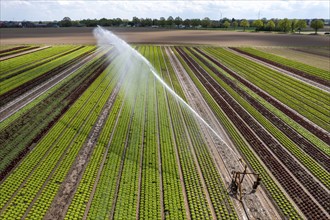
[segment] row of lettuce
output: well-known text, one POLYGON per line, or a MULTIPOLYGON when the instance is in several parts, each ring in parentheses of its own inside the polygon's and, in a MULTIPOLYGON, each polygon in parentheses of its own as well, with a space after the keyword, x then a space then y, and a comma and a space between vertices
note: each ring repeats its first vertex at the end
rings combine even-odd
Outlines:
MULTIPOLYGON (((1 217, 10 219, 18 216, 30 219, 41 218, 46 214, 66 177, 80 150, 84 145, 105 104, 117 85, 121 87, 94 147, 71 203, 65 214, 65 219, 98 218, 122 218, 159 219, 165 217, 171 219, 186 219, 188 214, 192 219, 213 218, 222 219, 237 218, 232 201, 203 137, 198 124, 192 116, 151 74, 136 74, 150 72, 147 66, 138 63, 127 65, 125 60, 130 58, 126 53, 119 56, 110 53, 112 64, 106 63, 105 52, 99 54, 82 68, 71 75, 0 124, 1 138, 5 142, 0 152, 2 172, 11 164, 21 161, 6 178, 1 184, 0 197, 1 217), (33 144, 38 133, 42 139, 38 140, 33 149, 22 159, 17 156, 33 144), (80 91, 74 99, 69 95, 75 92, 80 91), (29 130, 30 122, 34 133, 29 130), (79 85, 86 85, 79 90, 79 85)), ((227 49, 210 47, 192 48, 170 48, 180 61, 210 107, 227 131, 234 143, 254 171, 260 173, 264 186, 285 217, 292 218, 301 217, 278 183, 260 160, 257 153, 247 143, 244 136, 232 122, 196 76, 183 54, 185 54, 202 68, 262 126, 280 146, 286 149, 289 158, 294 158, 310 172, 305 177, 295 176, 300 181, 306 181, 313 188, 306 187, 319 203, 316 194, 324 191, 312 192, 315 182, 310 179, 316 177, 323 187, 329 189, 330 177, 327 165, 330 153, 328 143, 275 107, 266 99, 262 97, 211 61, 208 55, 225 65, 256 86, 317 125, 319 129, 329 131, 329 115, 330 105, 327 92, 320 90, 231 52, 227 49), (301 139, 294 139, 245 98, 248 96, 260 103, 267 112, 281 121, 315 148, 318 153, 315 157, 298 144, 301 139), (242 90, 236 90, 230 86, 226 80, 231 81, 242 90), (222 78, 216 74, 223 74, 222 78)), ((0 73, 0 81, 6 90, 2 91, 2 95, 77 57, 94 51, 96 47, 82 46, 59 46, 44 49, 12 59, 3 61, 4 71, 0 73)), ((166 83, 185 99, 185 95, 163 46, 139 46, 138 49, 154 66, 166 83)), ((304 171, 298 164, 297 171, 304 171)), ((320 200, 327 198, 325 194, 320 200)))
MULTIPOLYGON (((304 107, 303 103, 312 100, 320 105, 319 108, 316 104, 311 110, 307 105, 308 114, 318 118, 323 117, 323 122, 326 130, 329 125, 327 119, 329 104, 329 100, 326 98, 328 94, 324 91, 300 82, 284 74, 272 70, 233 53, 226 49, 220 48, 204 47, 192 49, 177 47, 176 53, 192 79, 195 79, 195 83, 203 94, 209 105, 212 106, 214 112, 221 113, 215 108, 221 108, 222 115, 224 108, 220 103, 214 104, 217 99, 212 93, 214 100, 209 97, 210 90, 205 90, 209 83, 202 85, 200 80, 208 74, 214 79, 213 84, 222 86, 214 89, 218 91, 225 89, 227 94, 234 98, 239 105, 264 127, 271 136, 261 130, 257 124, 250 120, 246 121, 249 126, 258 133, 260 139, 270 136, 262 141, 269 144, 270 148, 297 179, 304 185, 317 201, 326 210, 328 210, 327 203, 328 194, 326 189, 329 189, 329 171, 327 170, 329 161, 329 145, 316 137, 310 131, 303 128, 291 119, 285 116, 285 112, 281 112, 264 99, 260 97, 239 81, 230 75, 229 76, 227 67, 236 71, 235 72, 274 97, 280 100, 281 96, 277 94, 281 92, 285 98, 282 98, 283 102, 290 103, 290 100, 301 99, 299 106, 293 109, 297 111, 304 107), (277 127, 275 122, 279 122, 280 117, 283 122, 289 125, 288 129, 294 129, 298 127, 296 132, 310 142, 312 148, 318 151, 319 155, 323 160, 315 157, 312 153, 306 154, 304 147, 299 141, 295 143, 292 136, 284 130, 277 127), (265 111, 261 111, 262 106, 258 105, 253 106, 251 100, 251 96, 257 100, 272 113, 276 120, 267 120, 266 115, 262 115, 265 111), (219 68, 210 56, 219 61, 226 66, 225 68, 219 68), (202 78, 196 78, 198 72, 206 71, 202 78), (323 186, 313 179, 315 177, 322 182, 323 186), (313 175, 308 174, 303 167, 307 168, 313 175), (283 151, 285 147, 290 153, 290 155, 283 151), (242 91, 247 92, 250 96, 246 95, 242 95, 242 91), (268 140, 273 138, 275 142, 271 143, 268 140), (303 166, 295 162, 296 158, 303 166), (296 127, 289 127, 292 123, 296 127), (316 187, 320 191, 315 193, 316 187), (323 110, 323 116, 319 114, 323 110), (197 63, 193 65, 188 62, 197 63), (192 71, 195 67, 196 71, 192 71)), ((242 136, 247 138, 246 134, 242 133, 238 136, 230 126, 224 122, 232 115, 223 114, 227 116, 218 116, 232 137, 253 168, 263 176, 265 186, 272 194, 277 190, 273 188, 274 184, 269 184, 267 175, 258 163, 257 159, 253 157, 249 149, 239 140, 242 136)), ((283 210, 286 215, 299 217, 293 208, 288 211, 289 201, 283 202, 283 197, 272 195, 279 207, 283 210)), ((303 213, 308 216, 312 217, 311 208, 307 208, 303 213)), ((324 217, 325 214, 320 210, 320 217, 324 217)), ((294 198, 294 193, 288 193, 294 198)), ((300 203, 299 208, 305 208, 300 203)), ((240 125, 236 125, 240 131, 240 125)), ((258 155, 259 151, 254 151, 258 155)), ((290 191, 290 187, 285 189, 290 191)), ((263 161, 267 165, 267 161, 263 161)), ((246 117, 241 114, 241 117, 246 117)))
MULTIPOLYGON (((68 173, 99 117, 105 104, 118 83, 122 85, 95 145, 85 170, 65 215, 65 219, 98 218, 112 217, 119 218, 161 219, 163 215, 171 219, 186 219, 188 212, 193 219, 212 218, 212 211, 219 218, 237 218, 233 205, 200 132, 198 126, 193 117, 180 106, 177 102, 151 74, 140 75, 136 73, 149 71, 141 63, 136 66, 124 64, 127 58, 125 54, 117 57, 112 53, 108 56, 113 57, 111 64, 98 75, 90 85, 63 113, 35 145, 5 178, 1 184, 0 196, 1 217, 7 219, 19 217, 30 219, 41 218, 46 215, 55 197, 62 188, 68 173), (207 201, 206 194, 211 195, 211 202, 207 201), (201 170, 202 176, 197 170, 201 170)), ((75 85, 81 83, 90 76, 88 72, 94 72, 104 61, 101 53, 82 68, 8 118, 1 125, 2 131, 10 128, 18 133, 11 141, 3 155, 4 159, 10 152, 21 151, 12 147, 20 141, 36 135, 32 133, 25 133, 23 138, 19 138, 21 130, 16 130, 11 125, 24 118, 30 122, 41 113, 39 122, 45 119, 50 110, 60 111, 58 102, 65 106, 69 104, 64 99, 76 89, 75 85), (80 82, 76 76, 81 76, 80 82)), ((175 85, 175 89, 184 96, 170 63, 162 48, 154 46, 144 46, 139 49, 156 67, 168 83, 175 85)), ((50 125, 46 123, 40 125, 41 129, 50 125)), ((20 123, 27 123, 23 119, 20 123)))

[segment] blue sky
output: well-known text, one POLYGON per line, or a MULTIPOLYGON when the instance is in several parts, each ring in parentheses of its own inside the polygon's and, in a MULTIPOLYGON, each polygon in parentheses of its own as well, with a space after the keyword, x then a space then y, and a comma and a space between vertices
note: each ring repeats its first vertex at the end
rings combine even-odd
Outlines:
POLYGON ((230 0, 206 1, 202 0, 198 1, 179 0, 165 1, 139 1, 133 0, 129 1, 93 0, 0 0, 0 20, 17 20, 48 21, 61 20, 67 16, 73 20, 101 18, 123 18, 130 19, 134 16, 145 18, 156 18, 172 16, 174 17, 179 16, 182 18, 201 18, 208 17, 212 19, 220 19, 220 17, 257 19, 260 11, 260 18, 266 17, 267 18, 322 18, 329 19, 330 15, 330 4, 328 0, 311 1, 307 0, 294 1, 288 0, 265 0, 267 1, 257 0, 252 1, 246 0, 230 0))

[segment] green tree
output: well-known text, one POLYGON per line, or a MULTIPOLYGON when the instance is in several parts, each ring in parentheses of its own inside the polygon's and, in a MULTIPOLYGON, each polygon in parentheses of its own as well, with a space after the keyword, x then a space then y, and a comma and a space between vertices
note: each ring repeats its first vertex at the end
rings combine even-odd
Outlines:
POLYGON ((296 24, 296 27, 299 32, 300 35, 300 32, 302 29, 307 27, 306 21, 304 20, 298 20, 296 24))
POLYGON ((140 24, 140 19, 138 17, 134 16, 132 20, 132 21, 136 27, 137 26, 140 24))
POLYGON ((238 22, 237 21, 233 21, 232 24, 232 26, 234 27, 235 31, 238 26, 238 22))
POLYGON ((64 27, 68 27, 72 26, 72 22, 70 18, 69 17, 65 17, 61 20, 63 21, 60 21, 60 26, 64 27))
POLYGON ((245 19, 243 19, 242 21, 241 19, 240 26, 243 27, 243 31, 245 31, 246 27, 249 27, 250 26, 249 22, 245 19))
POLYGON ((256 27, 256 31, 258 31, 262 29, 264 25, 263 21, 259 19, 260 20, 255 20, 252 24, 253 27, 256 27))
POLYGON ((116 18, 112 20, 114 21, 113 22, 114 26, 120 26, 123 22, 124 21, 120 18, 116 18))
POLYGON ((174 21, 175 25, 180 26, 178 25, 182 24, 182 20, 179 16, 177 17, 176 17, 174 21))
POLYGON ((110 19, 103 18, 98 21, 99 25, 104 26, 111 26, 112 24, 112 23, 110 19))
POLYGON ((164 27, 166 25, 166 21, 164 17, 160 17, 159 21, 159 25, 164 27))
POLYGON ((310 26, 315 30, 315 34, 317 34, 318 29, 320 29, 324 27, 324 23, 323 21, 319 19, 316 19, 312 21, 310 26))
POLYGON ((191 25, 194 27, 196 27, 200 25, 201 24, 201 20, 199 19, 191 19, 191 25))
POLYGON ((201 21, 201 23, 202 27, 207 28, 205 27, 210 27, 211 23, 210 18, 206 17, 201 21))
POLYGON ((172 26, 174 23, 174 18, 171 16, 169 16, 166 21, 166 23, 168 26, 172 26))
POLYGON ((296 28, 296 25, 298 21, 297 19, 292 19, 291 22, 291 32, 294 32, 296 28))
POLYGON ((183 22, 183 23, 186 27, 190 27, 191 23, 190 19, 185 19, 183 22))
POLYGON ((289 32, 289 31, 291 27, 291 21, 289 19, 285 18, 281 20, 280 20, 278 24, 281 31, 282 30, 284 32, 289 32))
POLYGON ((266 26, 270 31, 274 30, 275 28, 275 24, 273 20, 272 20, 268 21, 268 22, 266 26))
POLYGON ((153 23, 151 18, 146 18, 144 21, 144 26, 152 26, 153 23))
POLYGON ((229 21, 225 21, 223 24, 223 25, 226 29, 230 27, 230 22, 229 21))
POLYGON ((154 19, 152 20, 153 24, 153 25, 157 25, 158 27, 159 23, 159 20, 158 19, 154 19))

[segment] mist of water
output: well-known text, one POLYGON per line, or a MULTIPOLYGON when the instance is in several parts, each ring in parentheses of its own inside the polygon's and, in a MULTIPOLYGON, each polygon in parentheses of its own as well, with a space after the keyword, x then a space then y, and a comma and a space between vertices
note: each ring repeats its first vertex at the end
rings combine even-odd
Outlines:
MULTIPOLYGON (((99 26, 93 30, 95 38, 96 36, 97 42, 99 47, 107 47, 110 45, 114 46, 119 52, 119 53, 123 53, 128 54, 128 57, 137 59, 133 62, 139 61, 143 63, 147 66, 147 72, 151 72, 156 79, 165 87, 168 92, 194 115, 199 120, 223 143, 236 155, 237 154, 221 137, 194 109, 184 100, 168 85, 166 83, 159 75, 156 70, 150 62, 142 55, 136 50, 124 41, 111 32, 99 26)), ((129 61, 132 62, 134 61, 129 61)))

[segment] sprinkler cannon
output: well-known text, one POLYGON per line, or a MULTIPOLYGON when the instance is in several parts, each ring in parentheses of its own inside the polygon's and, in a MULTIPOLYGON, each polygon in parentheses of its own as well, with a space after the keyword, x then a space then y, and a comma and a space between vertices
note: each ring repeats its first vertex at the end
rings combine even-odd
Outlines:
MULTIPOLYGON (((247 165, 245 164, 244 166, 244 170, 242 171, 232 171, 232 179, 231 183, 229 187, 230 189, 230 193, 233 195, 238 196, 239 201, 242 201, 242 184, 246 175, 251 175, 255 177, 256 179, 253 184, 251 193, 255 193, 256 191, 256 190, 260 184, 261 180, 259 174, 252 172, 247 172, 247 165)), ((241 158, 240 161, 242 161, 241 158)))

